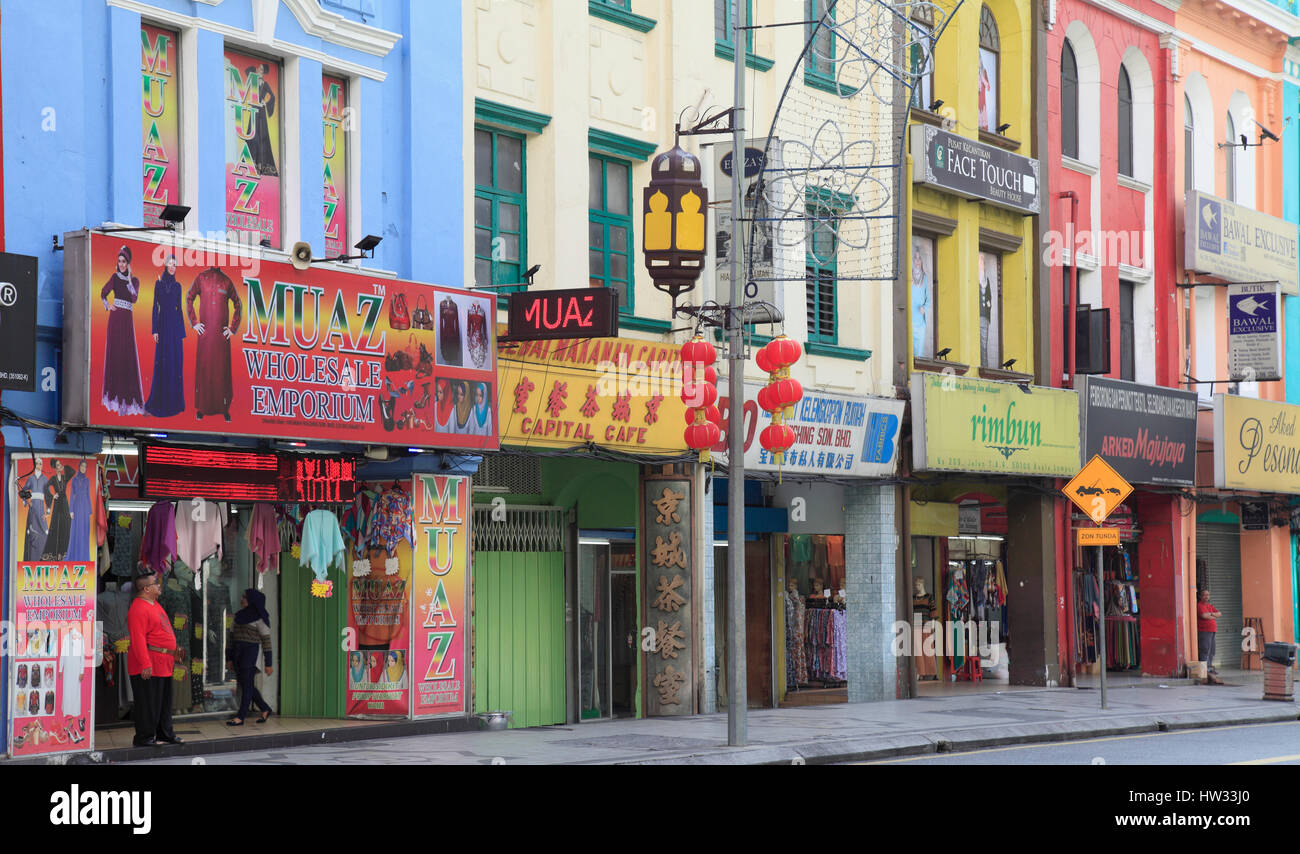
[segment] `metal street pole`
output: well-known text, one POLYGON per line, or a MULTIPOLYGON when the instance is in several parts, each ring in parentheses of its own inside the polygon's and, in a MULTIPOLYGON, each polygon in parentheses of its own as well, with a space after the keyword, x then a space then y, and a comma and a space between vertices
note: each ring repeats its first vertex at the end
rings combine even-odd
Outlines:
POLYGON ((1100 684, 1101 706, 1102 710, 1107 710, 1106 679, 1106 647, 1105 602, 1103 572, 1103 546, 1098 545, 1096 549, 1096 562, 1097 582, 1100 599, 1101 618, 1098 634, 1098 642, 1100 669, 1100 684))
POLYGON ((744 362, 742 330, 744 288, 740 265, 743 203, 741 180, 745 163, 745 60, 747 53, 747 1, 730 0, 733 9, 734 83, 733 144, 731 178, 730 299, 727 313, 729 397, 728 446, 729 475, 728 480, 728 675, 728 745, 743 746, 747 743, 747 711, 744 548, 744 362))

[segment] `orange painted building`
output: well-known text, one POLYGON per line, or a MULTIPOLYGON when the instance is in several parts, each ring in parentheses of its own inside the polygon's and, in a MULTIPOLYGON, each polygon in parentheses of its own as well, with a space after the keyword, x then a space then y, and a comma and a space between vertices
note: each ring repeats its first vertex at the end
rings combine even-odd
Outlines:
MULTIPOLYGON (((1207 194, 1280 220, 1284 214, 1283 145, 1265 133, 1283 134, 1282 72, 1289 39, 1300 36, 1300 19, 1268 3, 1184 0, 1177 12, 1173 31, 1164 37, 1172 52, 1175 172, 1185 190, 1174 197, 1176 280, 1185 287, 1177 294, 1178 346, 1186 386, 1200 396, 1198 436, 1197 501, 1183 500, 1182 564, 1189 567, 1179 591, 1187 661, 1197 660, 1196 591, 1199 584, 1209 587, 1212 601, 1224 615, 1218 622, 1218 667, 1240 667, 1242 626, 1255 619, 1267 640, 1289 640, 1294 636, 1291 549, 1287 493, 1216 487, 1216 441, 1228 445, 1240 440, 1230 427, 1215 432, 1215 397, 1227 394, 1278 402, 1286 400, 1284 381, 1229 383, 1227 280, 1186 270, 1186 244, 1198 212, 1186 209, 1187 191, 1207 194), (1243 527, 1243 504, 1268 505, 1261 531, 1243 527)), ((1234 280, 1273 279, 1263 272, 1234 280)))

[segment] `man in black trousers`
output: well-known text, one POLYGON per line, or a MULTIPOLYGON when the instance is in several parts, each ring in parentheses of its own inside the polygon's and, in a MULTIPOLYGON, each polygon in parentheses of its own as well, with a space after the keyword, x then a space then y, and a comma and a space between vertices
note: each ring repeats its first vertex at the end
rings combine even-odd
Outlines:
POLYGON ((172 724, 173 662, 184 659, 166 613, 158 601, 162 590, 160 577, 147 567, 141 567, 135 581, 136 597, 131 604, 127 619, 130 642, 128 653, 128 670, 134 695, 135 746, 156 746, 162 743, 181 744, 183 739, 175 735, 172 724))

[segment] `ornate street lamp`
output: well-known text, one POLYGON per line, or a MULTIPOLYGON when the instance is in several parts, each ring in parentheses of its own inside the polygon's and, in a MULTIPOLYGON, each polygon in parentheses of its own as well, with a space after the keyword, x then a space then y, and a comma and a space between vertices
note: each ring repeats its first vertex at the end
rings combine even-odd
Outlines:
POLYGON ((643 190, 643 251, 646 267, 656 288, 670 295, 675 305, 678 295, 692 290, 703 269, 707 239, 707 191, 703 188, 700 160, 676 145, 672 149, 656 157, 652 163, 650 184, 643 190))

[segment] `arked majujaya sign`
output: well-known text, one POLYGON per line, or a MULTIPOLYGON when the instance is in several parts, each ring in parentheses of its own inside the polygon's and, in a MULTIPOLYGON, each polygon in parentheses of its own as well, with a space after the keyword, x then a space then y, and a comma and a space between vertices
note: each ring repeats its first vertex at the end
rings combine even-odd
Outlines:
POLYGON ((1080 391, 1083 414, 1083 459, 1099 455, 1128 482, 1190 486, 1195 484, 1196 452, 1197 398, 1196 393, 1090 376, 1082 378, 1080 391))
POLYGON ((300 272, 287 263, 258 259, 231 245, 178 246, 93 232, 67 235, 64 289, 64 421, 112 429, 294 438, 488 450, 497 449, 494 298, 459 289, 313 267, 300 272))
POLYGON ((1213 397, 1214 415, 1214 475, 1216 488, 1233 488, 1287 494, 1300 494, 1300 432, 1296 429, 1300 421, 1300 406, 1236 396, 1218 394, 1213 397))
POLYGON ((916 470, 956 471, 1072 477, 1079 469, 1079 397, 1072 391, 919 371, 911 376, 914 466, 916 470))

